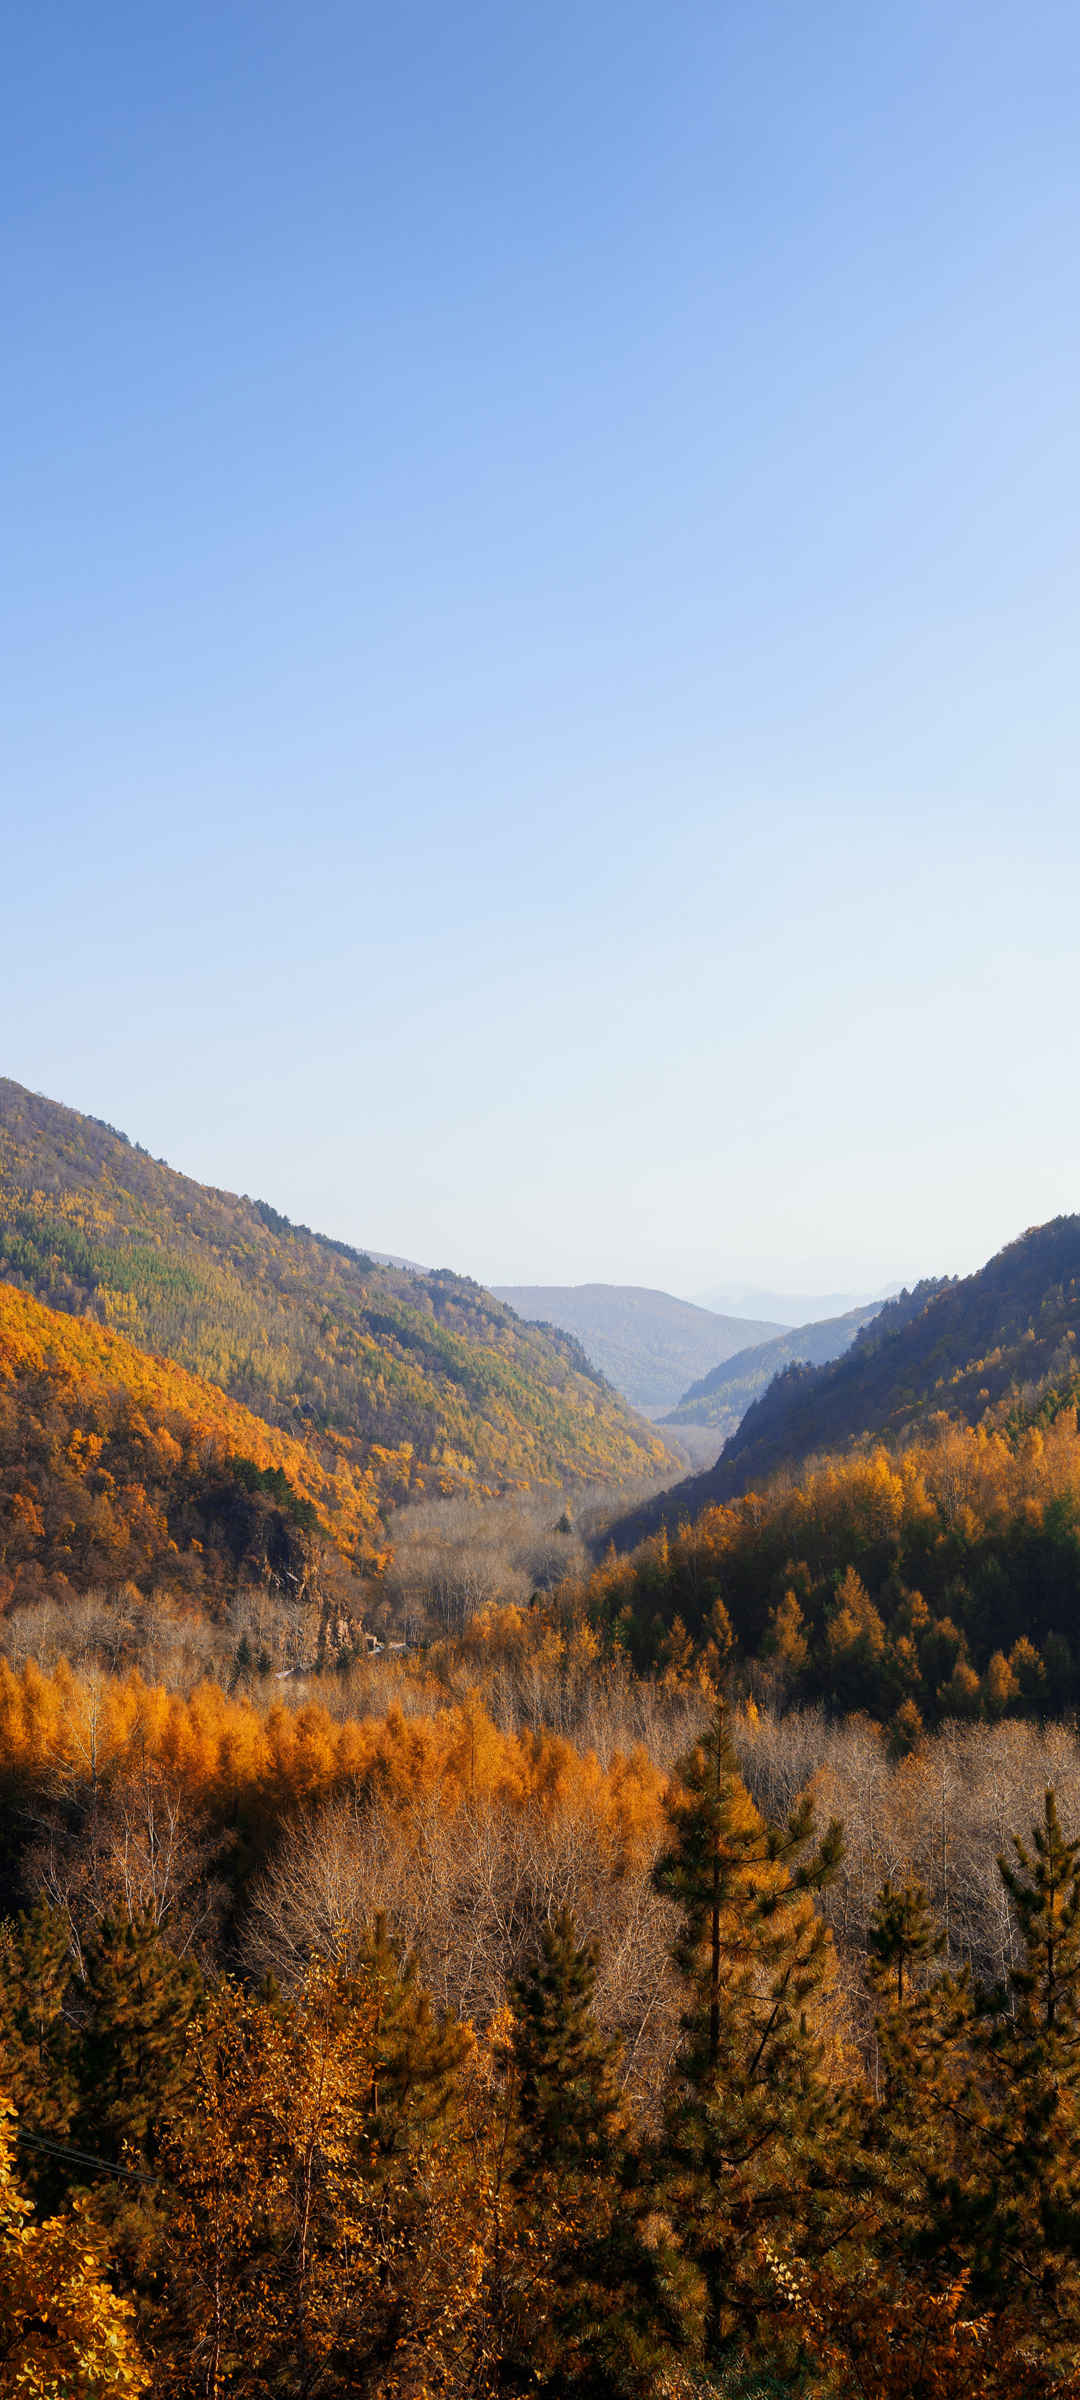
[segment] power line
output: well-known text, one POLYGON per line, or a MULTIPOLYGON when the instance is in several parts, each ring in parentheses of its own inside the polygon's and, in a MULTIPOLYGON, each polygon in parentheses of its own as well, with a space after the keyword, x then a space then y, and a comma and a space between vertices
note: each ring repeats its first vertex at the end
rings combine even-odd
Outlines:
POLYGON ((103 2159, 40 2135, 20 2126, 15 2131, 16 2142, 62 2160, 99 2170, 117 2176, 146 2183, 157 2180, 148 2174, 113 2161, 103 2159))

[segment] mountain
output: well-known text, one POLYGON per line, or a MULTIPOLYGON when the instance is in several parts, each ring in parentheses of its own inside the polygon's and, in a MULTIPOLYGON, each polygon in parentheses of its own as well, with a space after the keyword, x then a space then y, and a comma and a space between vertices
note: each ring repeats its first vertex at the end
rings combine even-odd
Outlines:
MULTIPOLYGON (((898 1446, 867 1445, 842 1455, 825 1455, 670 1530, 665 1526, 621 1556, 608 1550, 569 1598, 592 1632, 641 1672, 665 1672, 691 1685, 702 1667, 718 1676, 729 1659, 740 1688, 772 1706, 863 1712, 889 1729, 894 1754, 918 1748, 924 1724, 961 1719, 1072 1713, 1080 1702, 1080 1428, 1077 1405, 1080 1383, 1072 1344, 1061 1379, 1027 1402, 1018 1397, 972 1427, 940 1415, 898 1446)), ((568 1595, 554 1604, 565 1624, 568 1595)))
POLYGON ((675 1405, 693 1377, 703 1375, 753 1338, 761 1339, 784 1330, 783 1325, 721 1316, 667 1293, 643 1287, 592 1283, 574 1286, 495 1286, 495 1295, 527 1320, 563 1330, 576 1338, 595 1367, 638 1408, 656 1412, 675 1405))
POLYGON ((734 1432, 752 1402, 786 1366, 796 1362, 822 1364, 842 1354, 862 1328, 881 1312, 881 1301, 849 1310, 846 1314, 814 1322, 738 1352, 689 1389, 677 1407, 661 1421, 671 1427, 697 1426, 714 1428, 722 1440, 734 1432))
POLYGON ((885 1304, 842 1356, 822 1366, 792 1364, 753 1403, 711 1470, 687 1479, 620 1522, 613 1532, 618 1546, 628 1546, 663 1524, 673 1525, 765 1482, 780 1470, 800 1471, 815 1453, 843 1451, 875 1439, 896 1445, 941 1413, 972 1425, 994 1407, 1033 1397, 1042 1385, 1068 1375, 1080 1333, 1080 1216, 1064 1216, 1022 1235, 969 1278, 925 1282, 885 1304))
POLYGON ((59 1310, 92 1316, 142 1349, 164 1354, 268 1421, 372 1477, 381 1510, 410 1493, 471 1492, 654 1475, 666 1462, 663 1444, 604 1382, 576 1343, 564 1334, 528 1326, 474 1282, 445 1269, 430 1273, 378 1264, 365 1253, 291 1222, 267 1203, 213 1189, 180 1175, 106 1124, 0 1080, 0 1276, 59 1310))
POLYGON ((349 1569, 380 1565, 379 1491, 373 1474, 338 1454, 323 1461, 312 1446, 270 1426, 194 1374, 144 1351, 92 1319, 54 1311, 9 1283, 0 1283, 0 1611, 21 1602, 104 1589, 206 1605, 216 1615, 241 1578, 298 1592, 313 1581, 322 1550, 329 1547, 349 1569))

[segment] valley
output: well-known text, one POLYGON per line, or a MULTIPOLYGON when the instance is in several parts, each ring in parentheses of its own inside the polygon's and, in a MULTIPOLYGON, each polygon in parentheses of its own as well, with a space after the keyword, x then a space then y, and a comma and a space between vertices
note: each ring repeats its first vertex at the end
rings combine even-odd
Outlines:
POLYGON ((630 1285, 593 1283, 569 1287, 544 1285, 498 1286, 495 1294, 524 1319, 560 1329, 574 1337, 611 1384, 647 1415, 658 1416, 681 1400, 689 1385, 751 1342, 765 1340, 787 1329, 770 1322, 716 1314, 663 1292, 630 1285))
MULTIPOLYGON (((27 2204, 91 2222, 138 2344, 163 2394, 188 2349, 206 2386, 200 2313, 208 2229, 254 2173, 260 2204, 228 2234, 238 2264, 227 2323, 268 2393, 293 2392, 295 2325, 336 2295, 309 2335, 326 2391, 338 2341, 382 2361, 456 2357, 467 2291, 470 2355, 543 2360, 561 2302, 599 2328, 606 2357, 650 2360, 641 2393, 751 2400, 760 2369, 788 2375, 803 2301, 784 2298, 751 2343, 703 2331, 712 2288, 761 2308, 762 2271, 731 2218, 703 2249, 692 2215, 627 2213, 627 2189, 716 2195, 681 2146, 711 2136, 721 2089, 731 2139, 754 2144, 737 2219, 779 2228, 795 2257, 815 2255, 798 2159, 824 2175, 864 2299, 853 2325, 843 2286, 814 2268, 813 2304, 839 2364, 953 2344, 956 2318, 933 2317, 937 2273, 890 2263, 912 2207, 931 2263, 959 2239, 934 2180, 945 2163, 985 2218, 998 2204, 979 2162, 945 2131, 907 2164, 904 2209, 884 2198, 909 2102, 874 2098, 873 2076, 913 2038, 908 2010, 943 2012, 936 2070, 1006 2118, 1014 2071, 1036 2073, 1005 2000, 1040 1970, 1038 1938, 1001 1883, 994 1846, 1038 1821, 1078 1908, 1080 1865, 1044 1811, 1080 1807, 1080 1370, 1080 1218, 1036 1228, 967 1280, 932 1279, 880 1306, 787 1331, 681 1316, 666 1295, 597 1286, 573 1326, 527 1316, 465 1278, 379 1260, 165 1168, 112 1128, 0 1085, 0 1774, 8 1836, 0 1878, 0 2064, 31 2140, 17 2158, 27 2204), (531 2160, 530 2074, 557 2078, 568 2040, 588 2059, 587 2122, 618 2126, 618 2161, 584 2185, 545 2132, 542 2170, 531 2160), (635 1411, 598 1364, 603 1322, 613 1372, 680 1381, 693 1337, 713 1361, 659 1426, 635 1411), (319 2125, 312 2265, 298 2269, 294 2201, 307 2120, 319 2125), (281 2317, 251 2310, 248 2279, 269 2256, 281 2317), (418 2240, 438 2250, 437 2289, 400 2273, 418 2240), (719 1897, 700 1885, 701 1842, 723 1863, 719 1897), (915 1998, 887 1999, 908 1940, 915 1998), (113 2200, 114 2168, 132 2163, 138 2200, 113 2200), (708 1467, 679 1480, 680 1444, 693 1440, 708 1467), (730 1957, 719 2017, 709 1991, 715 1957, 730 1957), (354 2240, 367 2266, 340 2298, 354 2240), (503 2191, 494 2163, 509 2143, 515 2180, 503 2191)), ((964 2391, 996 2392, 1049 2320, 1033 2303, 1008 2351, 978 2243, 963 2238, 995 2350, 963 2332, 964 2391)), ((1029 2187, 1016 2167, 1003 2239, 1031 2244, 1029 2187)))

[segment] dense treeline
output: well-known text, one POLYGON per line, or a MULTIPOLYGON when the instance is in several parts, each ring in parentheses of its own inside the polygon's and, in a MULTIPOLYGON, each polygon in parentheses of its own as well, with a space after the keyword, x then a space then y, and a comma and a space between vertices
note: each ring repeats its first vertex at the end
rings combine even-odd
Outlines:
MULTIPOLYGON (((620 1658, 604 1660, 588 1627, 538 1632, 534 1613, 486 1610, 462 1636, 414 1656, 384 1654, 340 1671, 280 1682, 247 1670, 231 1697, 205 1678, 184 1694, 130 1673, 110 1676, 91 1663, 0 1675, 0 1754, 6 1757, 7 1892, 46 1889, 69 1911, 104 1905, 121 1887, 192 1927, 192 1940, 215 1942, 226 1925, 253 1974, 290 1978, 301 1958, 382 1907, 421 1958, 425 1978, 443 2005, 469 2017, 500 2006, 526 1928, 565 1902, 599 1945, 603 2022, 623 2034, 632 2073, 640 2080, 670 2045, 669 1923, 649 1886, 670 1766, 706 1721, 715 1690, 699 1672, 639 1679, 620 1658)), ((1026 1821, 1049 1781, 1080 1819, 1080 1746, 1065 1725, 954 1723, 900 1759, 870 1719, 831 1720, 819 1710, 778 1711, 747 1701, 732 1716, 742 1775, 766 1815, 785 1816, 804 1787, 846 1826, 845 1860, 824 1904, 835 1935, 844 2021, 857 2011, 857 1968, 874 1888, 885 1877, 919 1876, 948 1928, 953 1957, 985 1980, 1000 1979, 1015 1959, 992 1863, 1011 1823, 1026 1821)))
POLYGON ((642 1669, 735 1651, 756 1692, 889 1719, 901 1746, 915 1742, 924 1719, 1070 1709, 1080 1698, 1077 1595, 1080 1590, 1080 1442, 1075 1395, 1045 1391, 1036 1409, 972 1428, 939 1419, 936 1428, 895 1455, 882 1449, 825 1463, 800 1482, 785 1479, 645 1541, 628 1557, 610 1556, 589 1578, 564 1586, 559 1605, 595 1624, 642 1669))
MULTIPOLYGON (((753 1802, 732 1746, 724 1701, 704 1701, 702 1730, 670 1780, 619 1776, 468 1719, 338 1739, 326 1723, 241 1729, 219 1694, 187 1707, 128 1688, 94 1694, 29 1678, 3 1686, 0 1737, 12 1805, 52 1783, 57 1811, 104 1812, 142 1777, 144 1818, 163 1853, 170 1840, 165 1791, 204 1790, 217 1838, 246 1778, 280 1813, 279 1914, 335 1784, 361 1820, 389 1776, 416 1804, 423 1781, 453 1816, 508 1779, 512 1804, 558 1813, 561 1781, 591 1780, 590 1814, 611 1810, 610 1888, 642 1871, 662 1928, 669 2036, 635 2076, 602 1991, 601 1947, 575 1914, 587 1877, 531 1894, 501 1990, 466 2011, 433 2000, 414 1954, 375 1906, 338 1912, 319 1881, 338 1852, 332 1840, 307 1853, 308 1919, 277 1966, 194 1924, 182 1894, 133 1878, 134 1825, 113 1846, 113 1881, 51 1887, 28 1852, 25 1893, 2 1933, 0 2077, 11 2115, 0 2153, 0 2346, 9 2388, 60 2395, 146 2392, 202 2400, 293 2394, 661 2400, 926 2396, 926 2400, 1073 2400, 1080 2389, 1080 1842, 1063 1830, 1052 1790, 994 1871, 1014 1936, 1000 1980, 959 1964, 915 1876, 886 1874, 871 1897, 853 1968, 861 2005, 843 2013, 828 1908, 844 1874, 844 1834, 798 1794, 772 1819, 753 1802)), ((255 1870, 260 1924, 272 1916, 267 1866, 255 1870)))
POLYGON ((378 1265, 363 1253, 294 1225, 268 1205, 209 1189, 175 1173, 106 1126, 0 1080, 0 1273, 56 1310, 90 1314, 141 1347, 166 1355, 296 1437, 335 1437, 389 1504, 411 1492, 492 1491, 524 1484, 641 1476, 666 1463, 665 1447, 610 1389, 569 1336, 524 1324, 480 1286, 448 1271, 414 1273, 378 1265))

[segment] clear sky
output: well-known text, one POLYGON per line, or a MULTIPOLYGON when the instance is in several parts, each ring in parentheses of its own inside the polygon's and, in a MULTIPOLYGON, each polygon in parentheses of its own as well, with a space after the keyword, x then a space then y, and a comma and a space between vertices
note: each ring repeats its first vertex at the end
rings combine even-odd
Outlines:
POLYGON ((1080 14, 1068 6, 866 0, 545 0, 543 7, 198 0, 173 8, 42 0, 8 15, 3 146, 3 928, 0 1072, 108 1119, 199 1178, 258 1194, 326 1231, 497 1280, 638 1280, 689 1292, 745 1280, 822 1290, 971 1267, 1023 1226, 1080 1205, 1077 934, 1080 891, 1080 14))

